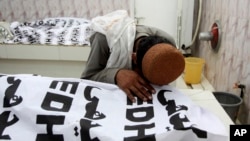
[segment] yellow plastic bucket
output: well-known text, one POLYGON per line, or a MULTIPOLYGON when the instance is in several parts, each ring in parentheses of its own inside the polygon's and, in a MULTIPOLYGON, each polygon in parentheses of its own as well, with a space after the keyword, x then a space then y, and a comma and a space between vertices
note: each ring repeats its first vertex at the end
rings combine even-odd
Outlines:
POLYGON ((185 62, 184 77, 184 81, 188 84, 195 84, 200 83, 204 64, 205 63, 204 59, 196 57, 187 57, 186 59, 185 57, 185 62))

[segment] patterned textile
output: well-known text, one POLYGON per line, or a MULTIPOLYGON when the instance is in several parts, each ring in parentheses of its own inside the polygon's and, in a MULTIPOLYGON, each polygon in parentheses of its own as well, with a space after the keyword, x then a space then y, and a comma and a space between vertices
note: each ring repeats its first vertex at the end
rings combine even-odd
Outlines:
POLYGON ((32 44, 38 44, 59 45, 90 45, 89 39, 93 32, 93 31, 90 26, 91 25, 91 21, 86 19, 80 18, 66 18, 60 17, 62 18, 47 18, 42 20, 38 20, 30 22, 26 22, 22 23, 18 22, 12 22, 10 26, 10 29, 14 36, 14 38, 10 40, 5 41, 5 43, 11 43, 32 44))

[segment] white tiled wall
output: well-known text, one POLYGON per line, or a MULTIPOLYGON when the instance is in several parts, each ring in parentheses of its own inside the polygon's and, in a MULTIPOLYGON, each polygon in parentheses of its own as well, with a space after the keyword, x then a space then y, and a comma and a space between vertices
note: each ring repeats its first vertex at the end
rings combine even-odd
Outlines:
POLYGON ((203 58, 206 60, 205 73, 206 77, 211 83, 217 91, 224 91, 233 93, 239 95, 239 90, 233 89, 234 83, 239 82, 246 85, 243 108, 241 108, 240 112, 238 117, 242 123, 250 123, 250 82, 250 64, 249 66, 250 58, 250 0, 203 0, 203 8, 201 25, 200 32, 209 31, 213 23, 217 20, 221 21, 222 31, 222 40, 220 48, 218 53, 214 53, 210 48, 209 42, 203 41, 198 41, 196 47, 194 47, 194 54, 203 58))
POLYGON ((124 9, 130 11, 130 0, 0 0, 0 21, 6 21, 10 22, 15 21, 27 21, 41 19, 48 17, 71 17, 88 18, 92 18, 96 16, 106 14, 114 10, 120 9, 124 9))

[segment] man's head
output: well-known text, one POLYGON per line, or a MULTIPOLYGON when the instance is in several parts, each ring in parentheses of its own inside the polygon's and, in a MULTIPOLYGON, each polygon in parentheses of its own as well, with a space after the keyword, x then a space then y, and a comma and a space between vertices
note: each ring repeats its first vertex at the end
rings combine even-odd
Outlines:
POLYGON ((173 81, 183 72, 185 64, 183 55, 181 54, 174 44, 169 41, 165 38, 157 36, 147 36, 149 37, 144 37, 140 39, 139 40, 136 44, 135 47, 135 53, 133 54, 134 66, 136 66, 137 70, 142 76, 150 82, 154 84, 160 85, 164 85, 169 83, 173 81))

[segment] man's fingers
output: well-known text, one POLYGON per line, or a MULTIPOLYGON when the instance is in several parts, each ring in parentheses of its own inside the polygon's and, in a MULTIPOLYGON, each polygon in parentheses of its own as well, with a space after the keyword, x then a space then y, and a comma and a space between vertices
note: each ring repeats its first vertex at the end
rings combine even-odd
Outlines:
POLYGON ((131 90, 133 94, 134 94, 144 101, 147 101, 147 96, 146 96, 140 91, 141 90, 136 87, 131 87, 131 90))
POLYGON ((116 77, 117 85, 125 92, 129 99, 133 102, 135 102, 136 99, 133 97, 136 96, 144 101, 151 100, 152 100, 152 93, 155 93, 155 91, 153 87, 137 73, 137 72, 129 70, 124 70, 122 69, 118 71, 116 77))
POLYGON ((129 89, 124 90, 124 91, 128 97, 132 102, 135 102, 136 100, 134 96, 136 96, 140 98, 140 99, 144 101, 151 100, 152 100, 152 97, 150 93, 142 86, 140 88, 134 87, 132 87, 129 89))
POLYGON ((148 83, 143 79, 141 78, 140 77, 139 82, 142 86, 143 84, 144 89, 145 87, 149 93, 152 94, 156 93, 154 88, 148 83))
POLYGON ((141 85, 137 87, 140 87, 138 88, 142 94, 143 95, 148 98, 146 99, 149 100, 147 99, 152 100, 151 92, 149 92, 149 90, 143 86, 141 85))
POLYGON ((134 103, 135 101, 136 103, 136 99, 135 99, 133 94, 131 93, 129 89, 128 89, 124 90, 124 91, 130 100, 130 101, 134 103))

